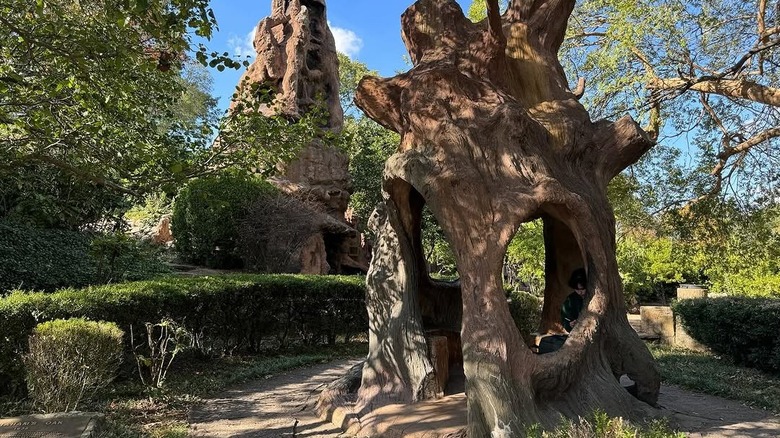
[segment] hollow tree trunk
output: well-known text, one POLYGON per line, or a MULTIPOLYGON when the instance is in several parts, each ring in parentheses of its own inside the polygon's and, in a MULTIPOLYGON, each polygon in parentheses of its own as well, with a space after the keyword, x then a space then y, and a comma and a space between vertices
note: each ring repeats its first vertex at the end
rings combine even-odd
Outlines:
POLYGON ((594 122, 570 90, 557 56, 574 0, 513 0, 504 16, 499 15, 496 0, 488 0, 488 18, 481 23, 470 23, 454 0, 419 0, 402 15, 403 37, 414 66, 409 72, 387 79, 363 78, 355 101, 373 119, 402 135, 398 151, 387 161, 383 181, 389 219, 378 229, 382 256, 374 258, 368 281, 371 328, 370 354, 364 369, 358 404, 367 409, 392 401, 413 401, 435 396, 427 387, 432 370, 425 354, 424 318, 419 308, 427 277, 417 241, 421 204, 428 204, 455 252, 461 292, 439 294, 444 309, 461 300, 463 314, 448 320, 460 323, 468 404, 469 436, 521 436, 528 425, 539 423, 550 428, 563 416, 587 415, 598 407, 610 414, 631 417, 641 415, 645 407, 620 386, 617 377, 627 373, 637 384, 637 398, 653 405, 658 398, 659 376, 651 355, 627 322, 615 256, 614 217, 605 192, 609 181, 653 145, 646 135, 631 118, 594 122), (592 297, 565 345, 555 353, 535 356, 525 345, 510 316, 502 285, 501 268, 508 243, 522 222, 544 218, 547 265, 543 329, 555 331, 569 273, 576 267, 585 266, 592 297))

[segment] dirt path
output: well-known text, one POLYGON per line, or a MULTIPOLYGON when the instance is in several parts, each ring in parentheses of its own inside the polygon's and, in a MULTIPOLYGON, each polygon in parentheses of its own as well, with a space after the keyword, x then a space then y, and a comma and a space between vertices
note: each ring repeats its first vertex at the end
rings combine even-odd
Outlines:
POLYGON ((347 370, 360 360, 354 359, 336 361, 311 367, 294 370, 265 379, 248 383, 228 391, 215 398, 211 399, 191 411, 189 417, 191 436, 200 437, 240 437, 245 438, 312 437, 343 437, 340 430, 328 422, 319 419, 314 412, 318 394, 326 384, 345 374, 347 370))
MULTIPOLYGON (((192 437, 253 437, 264 438, 291 437, 324 438, 345 437, 339 429, 317 417, 313 410, 319 391, 329 382, 342 375, 359 360, 338 361, 292 371, 263 380, 251 382, 224 393, 199 406, 189 414, 192 437)), ((766 411, 750 408, 734 401, 684 390, 675 386, 662 385, 659 401, 661 408, 670 414, 680 430, 688 433, 691 438, 703 438, 780 437, 780 418, 766 411)), ((400 432, 418 432, 414 436, 436 437, 441 435, 434 430, 449 432, 465 422, 465 398, 462 394, 431 402, 432 406, 415 405, 414 410, 404 407, 386 407, 372 419, 393 424, 389 428, 381 427, 384 436, 401 436, 400 432), (446 410, 436 404, 447 404, 446 410)))
POLYGON ((703 437, 714 438, 727 437, 731 438, 744 437, 767 437, 775 438, 780 437, 780 417, 764 410, 751 408, 741 403, 719 397, 689 391, 678 387, 662 384, 659 404, 663 409, 671 414, 679 429, 688 433, 690 438, 698 438, 703 437))

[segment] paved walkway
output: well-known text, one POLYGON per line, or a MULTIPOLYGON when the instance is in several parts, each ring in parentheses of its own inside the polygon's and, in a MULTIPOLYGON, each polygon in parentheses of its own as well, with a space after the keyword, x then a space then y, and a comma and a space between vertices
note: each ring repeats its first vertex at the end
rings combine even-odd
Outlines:
MULTIPOLYGON (((345 374, 359 360, 342 360, 295 370, 266 379, 248 383, 207 401, 190 413, 191 434, 196 437, 251 437, 266 438, 291 437, 332 438, 345 436, 339 429, 317 417, 313 410, 319 393, 327 383, 345 374)), ((738 402, 685 390, 670 385, 662 385, 659 401, 660 406, 673 417, 679 428, 693 438, 759 438, 780 437, 780 418, 766 411, 747 407, 738 402)), ((386 406, 363 419, 366 426, 372 423, 387 437, 409 436, 430 438, 446 436, 465 423, 465 396, 459 394, 439 400, 408 406, 386 406)))

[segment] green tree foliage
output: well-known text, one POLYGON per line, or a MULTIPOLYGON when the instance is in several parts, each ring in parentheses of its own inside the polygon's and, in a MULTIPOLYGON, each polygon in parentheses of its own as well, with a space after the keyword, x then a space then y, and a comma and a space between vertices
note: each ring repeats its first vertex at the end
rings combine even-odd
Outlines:
POLYGON ((179 57, 190 48, 190 31, 208 38, 215 22, 206 0, 136 1, 131 2, 42 0, 34 2, 11 0, 0 6, 0 51, 3 61, 0 67, 0 151, 4 179, 14 177, 13 169, 21 164, 33 167, 40 180, 45 180, 52 169, 71 181, 78 180, 120 193, 134 193, 146 185, 174 175, 182 158, 182 147, 160 127, 163 122, 169 123, 175 101, 183 91, 178 73, 179 57))
MULTIPOLYGON (((79 228, 107 217, 120 217, 123 210, 150 191, 163 191, 171 194, 187 179, 228 168, 253 166, 263 171, 288 158, 318 130, 314 116, 299 120, 262 116, 253 108, 268 101, 241 102, 228 117, 220 118, 210 93, 211 82, 206 70, 186 58, 194 49, 193 37, 209 38, 217 23, 207 0, 132 0, 124 1, 10 0, 0 4, 0 212, 0 217, 14 217, 43 226, 79 228), (220 140, 213 143, 218 131, 220 140)), ((194 58, 219 70, 241 67, 240 63, 200 46, 194 58)))
POLYGON ((533 294, 539 296, 543 295, 544 284, 545 251, 543 235, 543 225, 541 219, 532 222, 522 224, 508 246, 504 267, 505 284, 510 285, 515 289, 522 289, 527 290, 533 294))
MULTIPOLYGON (((487 17, 486 0, 474 0, 471 4, 467 12, 467 16, 474 22, 479 22, 487 17)), ((505 10, 508 4, 508 0, 499 0, 499 10, 505 10)))
POLYGON ((777 193, 780 176, 777 170, 780 133, 780 94, 776 87, 780 72, 777 55, 780 43, 779 10, 777 2, 767 1, 710 0, 702 2, 683 0, 659 2, 651 0, 584 0, 578 2, 563 51, 570 75, 585 77, 588 83, 583 101, 595 116, 600 117, 629 112, 645 121, 662 143, 677 145, 687 143, 695 160, 690 166, 696 176, 690 188, 695 196, 722 194, 747 202, 765 202, 777 193))
POLYGON ((364 115, 354 104, 353 100, 357 86, 361 78, 368 75, 378 75, 378 73, 369 69, 365 64, 351 59, 346 55, 339 53, 340 100, 345 112, 345 121, 343 133, 343 142, 351 159, 349 169, 353 184, 353 192, 350 199, 350 207, 359 219, 358 224, 360 231, 366 231, 366 221, 373 210, 382 199, 381 188, 384 163, 397 147, 400 141, 398 134, 384 128, 364 115))
POLYGON ((362 117, 358 119, 346 118, 344 132, 350 158, 349 170, 352 177, 353 191, 350 200, 350 207, 360 220, 358 224, 361 231, 365 231, 366 221, 373 210, 382 200, 381 186, 384 164, 397 147, 399 143, 399 136, 395 132, 389 131, 367 117, 362 117))

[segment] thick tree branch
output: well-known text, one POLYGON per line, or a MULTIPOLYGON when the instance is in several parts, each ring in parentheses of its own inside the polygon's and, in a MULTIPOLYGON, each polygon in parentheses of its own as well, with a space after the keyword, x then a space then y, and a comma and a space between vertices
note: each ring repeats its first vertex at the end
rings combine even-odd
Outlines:
POLYGON ((775 127, 763 131, 755 135, 733 147, 724 150, 718 154, 718 158, 722 159, 726 159, 732 156, 746 151, 770 139, 780 137, 780 127, 775 127))
POLYGON ((780 89, 766 86, 744 79, 721 79, 705 80, 701 81, 697 80, 691 81, 676 78, 672 79, 665 79, 655 78, 650 81, 648 88, 652 90, 677 90, 679 95, 688 90, 700 91, 711 94, 716 94, 728 97, 745 99, 759 103, 773 106, 780 107, 780 89))
POLYGON ((382 79, 370 76, 366 76, 359 82, 355 98, 355 104, 371 118, 385 127, 398 133, 403 132, 403 116, 400 109, 400 96, 403 88, 387 79, 382 79))
POLYGON ((538 8, 534 11, 529 24, 539 36, 540 43, 553 54, 557 54, 564 39, 569 18, 575 6, 575 0, 550 0, 542 2, 538 1, 531 2, 535 5, 539 4, 538 8))
POLYGON ((487 0, 486 4, 490 36, 502 47, 506 47, 506 37, 503 32, 498 0, 487 0))
POLYGON ((594 138, 594 143, 600 150, 598 161, 601 167, 602 180, 607 183, 624 169, 634 163, 656 143, 648 136, 630 116, 625 116, 600 130, 594 138))
MULTIPOLYGON (((661 116, 660 104, 661 100, 656 90, 651 90, 650 101, 650 117, 648 126, 645 129, 650 139, 655 142, 658 138, 662 121, 661 116)), ((656 80, 657 75, 653 66, 648 57, 636 47, 632 45, 631 51, 643 65, 648 75, 656 80)))

